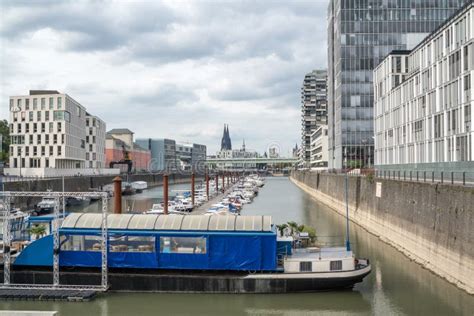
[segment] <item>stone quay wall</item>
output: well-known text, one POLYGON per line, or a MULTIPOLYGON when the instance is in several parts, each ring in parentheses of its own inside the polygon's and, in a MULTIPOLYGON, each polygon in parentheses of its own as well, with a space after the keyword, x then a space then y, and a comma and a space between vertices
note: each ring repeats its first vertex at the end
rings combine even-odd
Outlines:
MULTIPOLYGON (((400 181, 358 176, 348 176, 348 199, 350 220, 399 250, 413 260, 469 293, 474 294, 474 188, 453 185, 400 181)), ((313 197, 345 217, 345 175, 319 173, 307 171, 293 171, 290 178, 294 183, 313 197)))

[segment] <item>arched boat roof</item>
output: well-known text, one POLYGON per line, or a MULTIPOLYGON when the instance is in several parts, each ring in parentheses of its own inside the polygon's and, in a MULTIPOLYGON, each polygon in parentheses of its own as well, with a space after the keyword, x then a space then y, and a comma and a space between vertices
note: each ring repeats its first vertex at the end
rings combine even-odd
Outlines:
MULTIPOLYGON (((133 230, 159 230, 182 231, 244 231, 263 232, 272 231, 272 227, 271 216, 246 216, 224 215, 178 215, 174 214, 170 215, 142 214, 109 214, 107 218, 107 223, 108 229, 133 230)), ((70 213, 63 222, 61 228, 66 229, 100 229, 102 225, 102 214, 98 213, 70 213)))

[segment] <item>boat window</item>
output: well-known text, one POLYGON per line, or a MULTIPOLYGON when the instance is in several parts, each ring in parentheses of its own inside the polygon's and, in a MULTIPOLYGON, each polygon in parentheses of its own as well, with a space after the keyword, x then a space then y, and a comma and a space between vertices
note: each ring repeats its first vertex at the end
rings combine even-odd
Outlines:
POLYGON ((64 251, 101 251, 102 247, 102 240, 100 236, 78 235, 69 235, 65 237, 65 241, 61 243, 61 250, 64 251))
POLYGON ((150 253, 151 252, 155 252, 155 237, 147 236, 134 236, 114 235, 109 238, 109 248, 110 252, 146 252, 150 253))
POLYGON ((338 270, 342 270, 342 261, 340 260, 336 261, 330 261, 330 270, 333 271, 338 270))
POLYGON ((300 272, 312 272, 312 262, 300 262, 300 272))
POLYGON ((207 250, 206 243, 206 237, 160 237, 160 253, 176 253, 199 254, 206 254, 207 250))

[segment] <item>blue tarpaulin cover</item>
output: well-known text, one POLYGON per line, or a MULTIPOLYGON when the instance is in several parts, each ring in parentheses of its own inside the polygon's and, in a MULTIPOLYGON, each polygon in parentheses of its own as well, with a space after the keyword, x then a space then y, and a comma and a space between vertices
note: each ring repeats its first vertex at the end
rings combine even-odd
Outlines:
MULTIPOLYGON (((160 253, 160 233, 152 235, 156 237, 155 246, 156 252, 108 252, 108 267, 125 268, 185 269, 202 270, 221 270, 268 271, 276 270, 276 235, 271 233, 265 234, 241 234, 237 233, 207 234, 193 234, 193 237, 202 237, 207 240, 206 253, 160 253)), ((31 243, 15 260, 15 265, 48 266, 52 266, 52 252, 53 244, 51 235, 31 243)), ((60 251, 60 266, 95 267, 101 267, 101 251, 60 251)), ((179 233, 173 234, 167 232, 166 236, 182 237, 184 235, 179 233)))

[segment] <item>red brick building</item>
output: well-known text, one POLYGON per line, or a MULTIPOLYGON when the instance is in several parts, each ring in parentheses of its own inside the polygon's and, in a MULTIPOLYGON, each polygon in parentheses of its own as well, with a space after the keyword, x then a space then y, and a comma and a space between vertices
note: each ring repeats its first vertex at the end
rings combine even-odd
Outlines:
MULTIPOLYGON (((151 158, 151 152, 141 147, 133 142, 133 132, 127 129, 113 129, 106 134, 106 165, 109 166, 111 162, 124 160, 124 150, 128 152, 129 156, 133 163, 132 168, 133 171, 147 171, 151 158)), ((113 168, 119 168, 125 173, 127 169, 127 165, 117 165, 113 168)))

